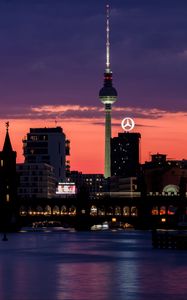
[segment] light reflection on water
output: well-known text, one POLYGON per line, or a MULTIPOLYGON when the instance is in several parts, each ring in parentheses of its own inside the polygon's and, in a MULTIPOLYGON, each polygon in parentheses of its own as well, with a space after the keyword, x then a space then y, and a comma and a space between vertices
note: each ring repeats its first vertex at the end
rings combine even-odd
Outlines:
POLYGON ((0 300, 100 300, 145 300, 158 299, 183 300, 187 300, 187 252, 174 250, 156 250, 151 248, 151 236, 149 232, 128 231, 130 232, 110 232, 46 233, 28 233, 10 234, 8 242, 0 242, 0 300))

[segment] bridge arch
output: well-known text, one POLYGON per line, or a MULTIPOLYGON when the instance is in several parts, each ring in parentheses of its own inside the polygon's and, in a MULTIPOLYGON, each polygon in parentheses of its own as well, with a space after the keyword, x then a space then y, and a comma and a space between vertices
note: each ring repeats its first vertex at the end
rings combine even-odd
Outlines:
POLYGON ((22 216, 26 216, 27 214, 27 209, 23 204, 19 209, 19 214, 22 216))
POLYGON ((53 215, 59 215, 60 213, 60 209, 58 205, 55 205, 53 208, 52 213, 53 211, 53 215))
POLYGON ((165 215, 166 213, 166 205, 165 207, 164 205, 160 207, 160 213, 158 214, 162 215, 165 215))
POLYGON ((68 210, 66 205, 62 205, 61 208, 61 215, 67 215, 68 214, 68 210))
POLYGON ((52 211, 51 206, 47 205, 46 205, 44 209, 44 215, 49 216, 51 215, 52 211))
POLYGON ((115 206, 115 211, 114 209, 115 216, 120 216, 121 214, 121 207, 119 206, 115 206))
POLYGON ((92 205, 90 209, 90 215, 93 216, 97 216, 98 212, 98 210, 96 206, 94 205, 92 205))
POLYGON ((98 207, 98 215, 100 216, 104 216, 105 214, 105 208, 103 204, 102 206, 98 207))
POLYGON ((36 208, 36 214, 39 215, 43 214, 43 209, 39 204, 36 208))
POLYGON ((130 216, 130 210, 129 206, 124 206, 123 209, 123 216, 130 216))
POLYGON ((106 215, 114 215, 114 208, 111 206, 110 206, 106 208, 106 215))
POLYGON ((73 205, 71 205, 69 209, 69 215, 76 215, 76 207, 73 205))
POLYGON ((159 213, 159 207, 158 206, 154 206, 153 205, 151 214, 154 215, 158 215, 159 213))
POLYGON ((138 215, 138 211, 136 206, 132 206, 131 209, 131 216, 137 216, 138 215))

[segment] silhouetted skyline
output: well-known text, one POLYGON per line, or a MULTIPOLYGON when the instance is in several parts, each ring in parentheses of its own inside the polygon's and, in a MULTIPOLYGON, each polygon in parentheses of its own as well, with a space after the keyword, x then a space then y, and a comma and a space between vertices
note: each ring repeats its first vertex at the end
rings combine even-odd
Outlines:
MULTIPOLYGON (((89 171, 103 171, 103 133, 104 127, 103 108, 98 98, 98 93, 103 81, 103 74, 105 66, 105 9, 106 1, 98 0, 91 1, 87 0, 43 1, 39 0, 31 1, 16 0, 16 2, 3 0, 0 4, 0 32, 1 40, 0 57, 1 71, 0 75, 1 125, 6 120, 10 120, 10 132, 13 136, 14 147, 18 154, 18 160, 21 160, 22 144, 21 140, 30 127, 47 126, 55 125, 55 118, 73 144, 71 160, 73 169, 77 168, 89 171), (80 149, 83 142, 92 147, 97 143, 94 154, 97 162, 91 167, 92 148, 87 149, 87 154, 80 149)), ((187 89, 186 85, 187 61, 187 2, 183 0, 150 1, 146 0, 111 0, 111 60, 114 84, 118 91, 119 99, 113 111, 113 135, 120 131, 120 122, 123 117, 128 116, 134 117, 137 125, 136 130, 142 133, 142 160, 148 159, 148 153, 156 151, 168 153, 169 157, 183 159, 187 150, 185 144, 186 123, 186 101, 187 89), (180 150, 178 144, 184 145, 180 150)))

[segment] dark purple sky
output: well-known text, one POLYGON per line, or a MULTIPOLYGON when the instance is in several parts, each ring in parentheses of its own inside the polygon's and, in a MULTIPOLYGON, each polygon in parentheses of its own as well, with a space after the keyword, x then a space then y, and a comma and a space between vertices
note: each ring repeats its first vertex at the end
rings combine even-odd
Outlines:
MULTIPOLYGON (((105 9, 106 1, 101 0, 0 0, 0 87, 1 115, 8 117, 9 112, 19 113, 31 106, 46 105, 75 104, 101 106, 98 96, 99 91, 103 83, 103 73, 105 66, 105 9)), ((114 74, 114 85, 118 91, 118 103, 119 107, 134 106, 145 108, 157 108, 172 111, 187 111, 187 0, 111 0, 111 67, 114 74)))

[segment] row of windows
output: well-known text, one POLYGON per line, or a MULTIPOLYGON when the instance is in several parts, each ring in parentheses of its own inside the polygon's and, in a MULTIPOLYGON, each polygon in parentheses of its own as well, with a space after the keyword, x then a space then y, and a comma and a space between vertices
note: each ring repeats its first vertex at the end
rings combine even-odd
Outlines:
POLYGON ((166 215, 166 214, 170 215, 174 215, 176 213, 177 209, 177 208, 172 205, 171 205, 167 208, 166 206, 162 206, 158 207, 159 206, 154 206, 152 209, 152 215, 166 215))
MULTIPOLYGON (((30 206, 27 210, 27 208, 23 206, 20 207, 20 214, 23 215, 36 215, 34 214, 41 215, 75 215, 76 213, 76 207, 73 205, 69 207, 68 207, 64 205, 60 207, 56 205, 53 208, 48 205, 44 208, 40 207, 42 206, 38 206, 35 208, 31 208, 30 206)), ((136 216, 138 215, 138 211, 136 206, 125 206, 122 208, 119 206, 105 208, 104 206, 98 207, 97 207, 93 205, 92 206, 90 210, 90 215, 93 216, 106 216, 104 215, 113 216, 136 216)), ((169 207, 163 206, 154 206, 152 209, 151 214, 154 215, 175 215, 176 211, 177 211, 177 207, 170 205, 169 207)), ((187 206, 186 208, 186 215, 187 213, 187 206)))
POLYGON ((34 175, 32 176, 27 177, 25 176, 26 177, 21 177, 20 181, 23 182, 39 182, 37 181, 42 182, 40 181, 44 182, 48 182, 49 180, 54 178, 55 177, 51 176, 48 175, 52 175, 47 173, 46 172, 45 176, 39 177, 34 175))
POLYGON ((35 141, 37 142, 33 141, 27 141, 27 143, 24 143, 24 149, 37 148, 48 148, 48 142, 46 141, 35 141))
POLYGON ((75 215, 76 213, 76 207, 72 205, 71 207, 67 207, 64 205, 61 207, 57 206, 57 205, 52 208, 48 205, 43 209, 41 206, 37 206, 36 208, 31 208, 30 206, 27 210, 27 208, 23 206, 20 207, 20 215, 24 216, 28 214, 29 215, 47 215, 45 216, 52 215, 75 215))
POLYGON ((147 193, 147 196, 150 196, 148 195, 153 196, 162 196, 160 195, 165 196, 177 196, 181 194, 178 192, 171 191, 167 192, 166 193, 165 191, 161 193, 157 192, 151 192, 147 193))
POLYGON ((120 215, 127 216, 136 216, 138 215, 138 211, 136 206, 131 206, 133 207, 126 206, 122 208, 119 206, 105 208, 103 205, 103 207, 99 207, 97 208, 96 206, 92 206, 90 210, 90 215, 94 216, 99 215, 109 215, 122 216, 120 215))
POLYGON ((21 194, 26 194, 30 195, 30 193, 38 194, 38 193, 46 195, 49 192, 51 192, 53 195, 55 191, 55 187, 54 184, 48 185, 48 187, 45 186, 47 185, 43 185, 45 184, 38 186, 37 184, 33 184, 28 188, 19 188, 18 190, 18 194, 23 195, 21 194))
MULTIPOLYGON (((56 205, 52 207, 48 205, 44 208, 40 207, 42 206, 38 206, 35 208, 31 208, 30 206, 27 210, 27 208, 23 206, 20 207, 20 215, 24 216, 25 215, 29 214, 30 215, 75 215, 76 213, 76 207, 73 205, 69 207, 65 205, 64 205, 60 207, 56 205)), ((138 216, 138 210, 136 206, 126 206, 122 207, 118 206, 105 208, 104 206, 98 207, 97 207, 93 205, 90 209, 90 215, 93 216, 103 216, 107 215, 116 216, 138 216)), ((161 207, 155 206, 153 207, 151 213, 153 215, 175 215, 177 208, 172 205, 171 205, 167 207, 165 206, 159 206, 161 207)), ((187 206, 186 208, 186 215, 187 213, 187 206)))
MULTIPOLYGON (((20 207, 20 215, 24 216, 25 215, 29 214, 30 215, 75 215, 76 213, 76 207, 72 205, 71 207, 68 207, 64 205, 61 207, 57 206, 57 205, 52 208, 48 205, 44 208, 40 207, 42 206, 38 206, 35 208, 29 208, 23 207, 25 206, 20 207)), ((109 215, 114 216, 112 215, 118 216, 122 215, 127 216, 136 216, 138 215, 138 211, 136 207, 135 206, 129 207, 128 206, 124 207, 123 208, 123 212, 121 211, 121 207, 117 206, 113 208, 114 207, 110 207, 106 209, 104 207, 100 207, 92 206, 90 210, 90 215, 92 216, 96 216, 96 215, 100 216, 109 215)))
POLYGON ((25 155, 29 155, 32 154, 30 155, 36 154, 34 155, 44 154, 48 154, 48 149, 44 148, 34 148, 36 149, 32 148, 28 149, 29 148, 25 149, 24 153, 25 155))
POLYGON ((53 168, 54 167, 44 165, 40 165, 36 164, 32 165, 33 164, 29 165, 25 164, 22 164, 18 165, 18 170, 24 170, 24 172, 27 170, 33 170, 34 173, 36 170, 42 170, 41 172, 44 170, 52 170, 53 168))
POLYGON ((48 136, 46 135, 28 135, 28 140, 37 141, 38 141, 41 140, 39 141, 44 140, 48 140, 48 136))

